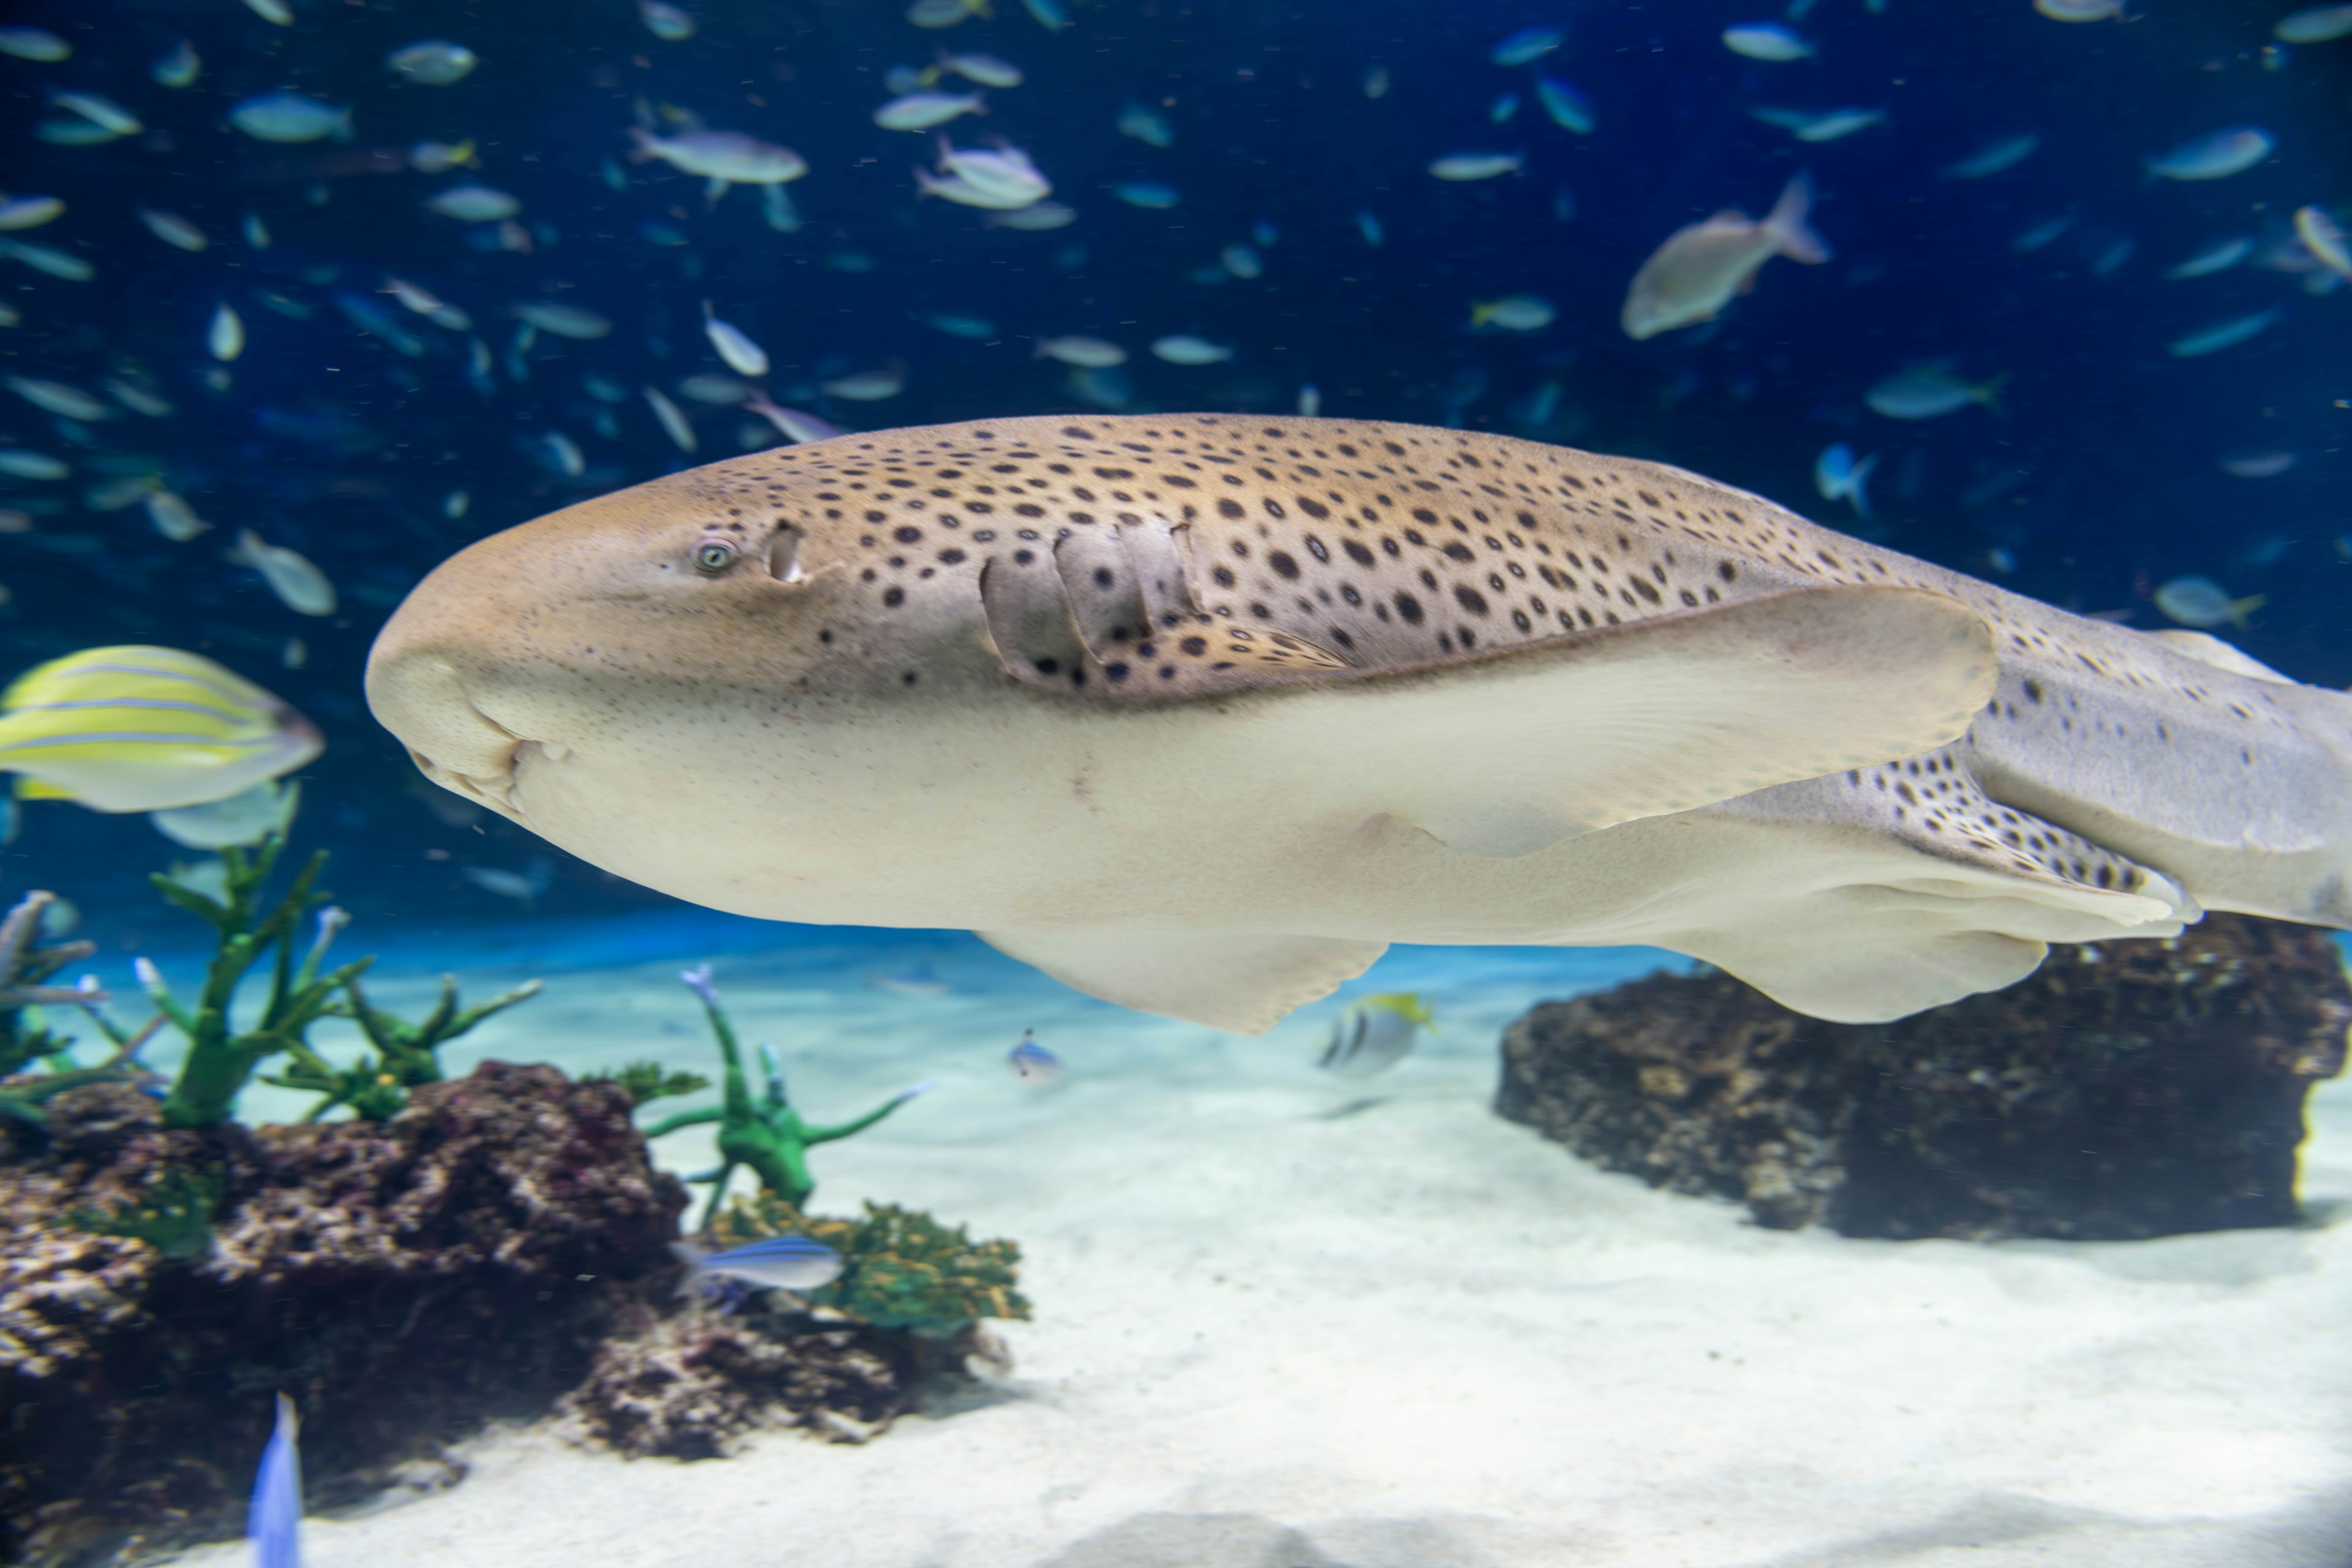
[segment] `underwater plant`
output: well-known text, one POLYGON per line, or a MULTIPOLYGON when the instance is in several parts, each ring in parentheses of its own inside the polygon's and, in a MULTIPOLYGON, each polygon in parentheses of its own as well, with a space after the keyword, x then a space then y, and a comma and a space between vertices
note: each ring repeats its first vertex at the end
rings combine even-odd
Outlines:
POLYGON ((1031 1304, 1016 1290, 1019 1245, 1010 1240, 973 1241, 962 1226, 950 1227, 920 1211, 867 1202, 863 1218, 830 1219, 808 1216, 771 1192, 739 1199, 708 1226, 718 1242, 730 1248, 788 1234, 809 1237, 842 1255, 843 1271, 831 1284, 803 1293, 806 1300, 879 1328, 906 1330, 928 1337, 949 1338, 982 1318, 1029 1320, 1031 1304))
MULTIPOLYGON (((299 1036, 286 1048, 290 1062, 282 1073, 260 1080, 276 1087, 319 1092, 324 1096, 303 1118, 316 1122, 338 1106, 349 1106, 356 1116, 370 1121, 387 1121, 406 1103, 408 1089, 446 1079, 436 1051, 491 1016, 539 994, 542 984, 536 979, 461 1012, 455 976, 443 974, 438 1003, 423 1022, 413 1024, 371 1005, 355 973, 341 984, 345 1000, 330 1005, 320 1016, 352 1018, 374 1047, 374 1054, 344 1068, 335 1068, 299 1036)), ((331 907, 321 912, 319 942, 322 946, 350 921, 345 911, 331 907)))
POLYGON ((739 1166, 751 1170, 763 1189, 798 1209, 815 1189, 806 1161, 807 1148, 850 1136, 877 1123, 929 1088, 929 1083, 916 1085, 856 1120, 825 1128, 807 1125, 790 1103, 780 1065, 767 1047, 761 1047, 766 1073, 765 1093, 755 1101, 750 1089, 731 1022, 719 1005, 708 963, 679 976, 702 1001, 719 1043, 724 1068, 721 1106, 675 1113, 645 1131, 648 1140, 693 1125, 719 1124, 717 1142, 722 1163, 717 1170, 688 1179, 713 1186, 701 1223, 708 1228, 718 1213, 730 1178, 739 1166))
POLYGON ((136 1072, 135 1053, 161 1019, 135 1035, 124 1035, 97 1010, 109 995, 90 984, 64 988, 45 984, 67 964, 92 955, 96 944, 79 940, 44 946, 35 945, 55 894, 33 890, 0 920, 0 1080, 32 1073, 37 1062, 43 1070, 21 1082, 0 1084, 0 1118, 42 1127, 48 1121, 42 1102, 72 1088, 126 1078, 136 1072), (106 1062, 89 1067, 80 1066, 71 1054, 72 1041, 46 1026, 42 1006, 63 1004, 84 1008, 117 1048, 106 1062))
POLYGON ((710 1080, 699 1074, 681 1069, 667 1069, 657 1061, 641 1060, 625 1064, 615 1070, 593 1072, 583 1076, 582 1082, 614 1082, 629 1096, 634 1106, 641 1106, 659 1098, 680 1097, 698 1093, 710 1087, 710 1080))
POLYGON ((211 1222, 226 1187, 217 1166, 200 1170, 168 1170, 154 1177, 138 1199, 101 1210, 79 1209, 69 1213, 58 1223, 64 1227, 100 1236, 134 1238, 147 1243, 164 1258, 182 1258, 201 1256, 211 1247, 211 1222))
POLYGON ((303 913, 329 897, 313 889, 328 857, 323 850, 313 854, 276 904, 261 914, 259 894, 286 845, 283 832, 272 832, 253 848, 225 847, 222 896, 217 899, 158 873, 149 880, 169 902, 206 921, 219 940, 194 1007, 174 998, 152 961, 136 961, 141 982, 160 1011, 187 1038, 187 1057, 163 1103, 162 1115, 167 1128, 210 1127, 230 1118, 238 1094, 261 1063, 302 1043, 308 1027, 330 1011, 336 994, 373 962, 363 957, 321 976, 319 967, 341 922, 321 921, 317 939, 298 965, 293 954, 294 934, 303 913), (272 957, 270 985, 258 1019, 247 1029, 236 1026, 230 1012, 239 983, 266 954, 272 957))

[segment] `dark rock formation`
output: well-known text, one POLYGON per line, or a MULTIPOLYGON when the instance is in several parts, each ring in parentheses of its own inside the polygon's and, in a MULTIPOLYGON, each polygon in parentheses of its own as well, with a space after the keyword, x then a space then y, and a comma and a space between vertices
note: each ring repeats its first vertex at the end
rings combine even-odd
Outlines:
POLYGON ((831 1441, 862 1442, 880 1433, 893 1417, 911 1407, 925 1368, 917 1338, 904 1331, 744 1307, 730 1310, 699 1300, 670 1311, 658 1302, 631 1313, 621 1332, 600 1347, 586 1379, 564 1404, 573 1436, 630 1455, 693 1459, 724 1457, 741 1435, 759 1427, 800 1426, 831 1441))
POLYGON ((2343 1069, 2352 997, 2334 941, 2312 928, 2216 913, 2178 939, 2054 948, 2040 972, 2016 985, 1887 1025, 1837 1026, 1795 1014, 1726 974, 1654 975, 1595 994, 1538 1006, 1506 1031, 1497 1109, 1599 1163, 1674 1190, 1744 1201, 1759 1224, 1785 1229, 1822 1223, 1850 1236, 1884 1237, 2028 1236, 2103 1240, 2294 1222, 2294 1177, 2309 1088, 2343 1069))
POLYGON ((609 1083, 572 1083, 551 1067, 489 1064, 462 1080, 421 1087, 388 1122, 166 1131, 152 1099, 121 1084, 81 1088, 50 1101, 54 1126, 37 1147, 18 1139, 0 1171, 0 1556, 47 1563, 88 1563, 183 1540, 236 1532, 279 1389, 303 1408, 303 1468, 313 1509, 372 1491, 400 1466, 493 1417, 537 1415, 582 1381, 599 1343, 646 1277, 667 1268, 685 1191, 651 1166, 625 1091, 609 1083), (67 1215, 125 1211, 166 1175, 192 1172, 220 1189, 208 1250, 169 1258, 147 1242, 61 1226, 67 1215))

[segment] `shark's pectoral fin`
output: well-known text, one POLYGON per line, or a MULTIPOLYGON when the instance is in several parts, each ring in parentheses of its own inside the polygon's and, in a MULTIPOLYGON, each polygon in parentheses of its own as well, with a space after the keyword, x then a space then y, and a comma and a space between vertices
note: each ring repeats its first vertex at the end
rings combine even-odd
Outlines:
POLYGON ((1843 586, 1792 591, 1417 667, 1307 678, 1235 704, 1236 763, 1264 777, 1268 797, 1318 798, 1354 821, 1382 815, 1412 824, 1465 854, 1509 858, 1622 821, 1684 811, 1789 782, 1870 765, 1944 744, 1963 733, 1991 691, 1996 668, 1988 626, 1968 605, 1945 595, 1904 589, 1843 586))
POLYGON ((1239 1033, 1261 1034, 1293 1009, 1321 998, 1370 967, 1387 949, 1383 942, 1242 931, 1146 931, 1076 927, 1043 927, 975 933, 997 949, 1087 994, 1137 1009, 1239 1033))

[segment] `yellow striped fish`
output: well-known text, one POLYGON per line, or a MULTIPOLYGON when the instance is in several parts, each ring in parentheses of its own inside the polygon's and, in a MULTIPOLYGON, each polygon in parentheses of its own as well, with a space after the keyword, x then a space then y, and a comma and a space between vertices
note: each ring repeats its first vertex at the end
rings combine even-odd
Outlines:
POLYGON ((273 694, 200 655, 162 647, 114 646, 85 649, 34 668, 0 693, 0 770, 19 774, 15 794, 23 798, 68 799, 102 813, 149 812, 220 801, 302 766, 323 750, 323 738, 311 723, 273 694))

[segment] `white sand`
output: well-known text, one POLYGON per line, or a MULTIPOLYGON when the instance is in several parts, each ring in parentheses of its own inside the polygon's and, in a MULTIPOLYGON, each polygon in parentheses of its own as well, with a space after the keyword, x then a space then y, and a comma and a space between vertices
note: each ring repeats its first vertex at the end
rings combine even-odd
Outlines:
MULTIPOLYGON (((1004 1328, 1019 1367, 992 1395, 900 1424, 863 1448, 766 1433, 726 1461, 625 1461, 524 1430, 483 1438, 460 1487, 401 1507, 307 1528, 309 1568, 716 1568, 809 1563, 834 1568, 1484 1568, 2052 1564, 2073 1568, 2346 1568, 2352 1542, 2352 1088, 2322 1092, 2307 1167, 2310 1226, 2122 1245, 1883 1243, 1757 1230, 1733 1206, 1662 1194, 1593 1169, 1489 1111, 1500 1026, 1529 1003, 1646 969, 1648 954, 1399 951, 1357 987, 1436 991, 1444 1037, 1370 1087, 1338 1082, 1309 1068, 1327 1007, 1255 1042, 1122 1012, 1066 992, 970 942, 941 943, 937 965, 956 994, 913 1001, 865 987, 875 952, 809 950, 720 961, 719 978, 745 1037, 782 1044, 796 1099, 813 1118, 850 1114, 920 1077, 940 1087, 876 1131, 817 1152, 821 1210, 887 1197, 1020 1241, 1036 1321, 1004 1328), (1003 1069, 1003 1052, 1029 1026, 1070 1065, 1061 1084, 1033 1090, 1003 1069)), ((552 978, 550 995, 486 1027, 456 1059, 548 1058, 573 1069, 652 1054, 703 1069, 716 1059, 673 962, 552 978)), ((706 1164, 708 1143, 682 1134, 661 1148, 673 1169, 706 1164)), ((463 975, 475 995, 520 976, 506 969, 463 975)), ((387 975, 379 1000, 414 1002, 417 983, 387 975)), ((243 1563, 241 1547, 188 1558, 243 1563)))

